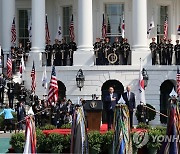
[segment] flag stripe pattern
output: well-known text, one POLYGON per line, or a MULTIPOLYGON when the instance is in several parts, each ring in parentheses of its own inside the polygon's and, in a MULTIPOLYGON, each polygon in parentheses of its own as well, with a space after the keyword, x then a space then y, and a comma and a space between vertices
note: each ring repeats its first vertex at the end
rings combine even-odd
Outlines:
POLYGON ((102 28, 102 38, 105 38, 107 35, 107 27, 104 15, 103 13, 103 17, 102 28))
POLYGON ((70 38, 73 42, 75 38, 74 30, 74 27, 73 14, 71 20, 69 30, 69 31, 70 38))
POLYGON ((180 95, 180 71, 178 66, 177 70, 177 74, 176 78, 177 84, 177 93, 179 97, 180 95))
POLYGON ((12 77, 12 62, 11 55, 9 55, 7 62, 7 77, 10 78, 12 77))
POLYGON ((31 88, 33 93, 34 92, 35 94, 36 82, 36 75, 34 62, 33 60, 33 64, 31 74, 32 83, 31 88))
POLYGON ((15 20, 15 16, 13 19, 11 30, 11 42, 14 43, 15 43, 16 39, 16 33, 15 20))
POLYGON ((46 33, 45 37, 46 43, 50 41, 50 36, 48 24, 47 14, 46 16, 45 29, 45 33, 46 33))
POLYGON ((164 39, 167 39, 168 35, 168 18, 166 17, 164 24, 164 39))
POLYGON ((51 78, 50 83, 48 97, 48 101, 50 105, 52 102, 57 102, 58 98, 58 85, 56 75, 55 67, 53 64, 51 78))
POLYGON ((29 115, 26 119, 26 134, 25 132, 26 136, 26 140, 24 148, 24 152, 22 153, 26 154, 28 153, 35 154, 36 152, 36 135, 35 124, 33 118, 30 116, 29 115))

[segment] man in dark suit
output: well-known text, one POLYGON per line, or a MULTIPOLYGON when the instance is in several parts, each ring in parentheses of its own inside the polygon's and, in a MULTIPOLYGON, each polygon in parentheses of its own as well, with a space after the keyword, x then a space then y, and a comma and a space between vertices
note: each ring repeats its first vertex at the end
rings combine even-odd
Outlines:
POLYGON ((12 79, 8 82, 10 83, 7 83, 8 90, 7 94, 8 94, 9 103, 9 107, 12 108, 13 108, 14 92, 14 84, 12 80, 12 79))
POLYGON ((25 109, 23 105, 23 102, 20 102, 19 106, 17 108, 17 116, 18 122, 19 122, 21 123, 19 123, 18 128, 19 132, 21 130, 23 130, 23 122, 21 122, 20 121, 23 120, 25 118, 26 114, 25 109))
POLYGON ((4 102, 4 88, 6 84, 6 81, 2 73, 0 76, 0 104, 1 108, 4 102))
POLYGON ((126 103, 127 107, 128 106, 130 117, 130 126, 132 129, 133 123, 133 112, 135 108, 136 104, 135 103, 135 95, 132 91, 131 93, 131 88, 132 87, 128 86, 126 88, 127 91, 123 94, 123 98, 126 103))
POLYGON ((111 126, 113 122, 114 114, 114 110, 116 105, 118 101, 118 96, 115 92, 114 94, 114 89, 113 87, 109 87, 109 93, 106 97, 105 95, 105 106, 107 115, 108 129, 109 131, 111 128, 111 126))

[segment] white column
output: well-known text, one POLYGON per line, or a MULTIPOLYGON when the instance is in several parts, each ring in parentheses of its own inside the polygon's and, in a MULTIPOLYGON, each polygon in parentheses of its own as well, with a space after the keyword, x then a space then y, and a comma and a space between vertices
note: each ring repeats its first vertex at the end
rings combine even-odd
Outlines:
POLYGON ((147 39, 147 0, 133 0, 133 26, 132 24, 133 30, 133 36, 132 53, 132 65, 139 65, 139 59, 142 58, 142 60, 145 62, 143 63, 150 64, 151 62, 150 57, 150 53, 148 48, 147 39))
POLYGON ((42 52, 44 52, 45 44, 45 0, 32 0, 32 46, 30 54, 29 62, 29 66, 32 66, 33 59, 35 61, 35 65, 38 66, 42 66, 42 52))
POLYGON ((78 50, 75 52, 74 57, 74 65, 80 66, 87 65, 92 65, 94 64, 93 53, 93 30, 92 13, 92 0, 78 0, 78 37, 78 50))
POLYGON ((6 66, 7 56, 7 55, 10 51, 11 43, 11 28, 13 19, 15 15, 15 0, 2 0, 2 7, 1 5, 2 11, 2 47, 4 55, 4 66, 6 66))

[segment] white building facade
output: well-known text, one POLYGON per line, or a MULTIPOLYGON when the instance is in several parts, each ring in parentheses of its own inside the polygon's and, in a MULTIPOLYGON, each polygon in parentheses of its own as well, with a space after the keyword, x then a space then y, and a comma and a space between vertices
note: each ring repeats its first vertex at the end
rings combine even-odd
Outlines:
MULTIPOLYGON (((154 106, 159 112, 163 106, 163 99, 168 96, 166 89, 168 87, 175 87, 177 65, 166 66, 156 65, 152 66, 151 57, 149 46, 152 37, 155 37, 158 42, 163 35, 163 26, 165 17, 168 16, 168 38, 172 39, 173 45, 179 37, 177 29, 180 24, 180 0, 102 0, 1 0, 0 3, 1 10, 0 15, 0 41, 6 61, 11 45, 11 28, 13 17, 16 17, 17 45, 19 40, 23 40, 25 43, 28 39, 28 22, 32 17, 32 46, 25 73, 25 85, 29 90, 31 86, 31 80, 30 76, 33 60, 35 61, 37 81, 36 94, 42 98, 44 91, 43 87, 41 85, 42 73, 44 69, 42 65, 42 52, 44 52, 45 44, 45 15, 48 14, 48 20, 51 42, 52 44, 56 36, 59 20, 61 21, 62 29, 62 36, 68 40, 69 36, 68 31, 72 13, 74 17, 75 38, 78 48, 74 55, 74 66, 57 66, 56 69, 57 79, 63 83, 65 87, 65 93, 66 97, 76 102, 78 97, 82 97, 85 99, 91 99, 92 94, 96 94, 101 99, 102 94, 107 82, 118 82, 124 89, 127 85, 131 85, 133 92, 138 95, 139 65, 140 63, 139 59, 141 58, 149 76, 148 85, 146 89, 146 102, 154 106), (97 37, 101 37, 102 19, 103 14, 105 14, 106 20, 109 19, 111 24, 111 32, 108 34, 112 39, 117 36, 121 36, 121 32, 118 31, 118 25, 122 25, 122 19, 125 18, 125 36, 130 44, 132 50, 131 61, 131 65, 119 65, 97 66, 94 65, 93 44, 97 37), (81 91, 77 88, 76 81, 76 74, 79 69, 82 69, 85 76, 84 86, 81 91), (152 18, 154 19, 155 27, 151 32, 150 38, 147 38, 147 30, 152 18)), ((160 124, 160 116, 156 115, 156 120, 152 121, 153 124, 160 124)), ((50 79, 51 71, 51 67, 47 67, 48 82, 50 79)), ((136 104, 139 104, 138 96, 137 98, 136 104)))

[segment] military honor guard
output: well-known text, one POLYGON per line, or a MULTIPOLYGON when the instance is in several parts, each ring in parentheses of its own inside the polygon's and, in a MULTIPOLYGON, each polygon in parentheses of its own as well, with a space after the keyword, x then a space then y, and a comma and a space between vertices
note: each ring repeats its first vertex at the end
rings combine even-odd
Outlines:
POLYGON ((157 43, 155 42, 155 38, 152 38, 152 42, 150 43, 149 47, 151 51, 152 61, 152 65, 158 64, 158 60, 157 47, 157 43))
POLYGON ((163 59, 164 47, 164 40, 162 39, 160 39, 160 43, 158 45, 159 59, 160 65, 164 64, 163 63, 163 59))
POLYGON ((77 50, 77 46, 75 42, 72 40, 71 40, 68 45, 68 56, 70 60, 70 66, 74 65, 73 64, 73 58, 74 50, 75 52, 77 50))
POLYGON ((109 64, 108 58, 108 54, 112 53, 111 52, 111 46, 110 39, 107 37, 105 40, 103 51, 104 57, 103 55, 104 59, 104 64, 107 65, 109 64))
POLYGON ((53 48, 51 44, 50 43, 50 39, 47 43, 47 44, 45 48, 46 56, 47 62, 47 66, 51 66, 52 64, 52 57, 53 53, 52 55, 53 48))
POLYGON ((94 51, 95 57, 96 65, 103 65, 104 62, 103 61, 104 57, 103 59, 102 45, 100 38, 96 38, 96 41, 93 46, 94 46, 94 51))
POLYGON ((167 59, 167 65, 172 65, 172 61, 173 51, 173 44, 170 42, 173 40, 169 39, 168 38, 167 51, 167 55, 166 53, 167 59))
POLYGON ((67 61, 68 49, 68 45, 65 40, 66 39, 62 39, 62 43, 60 45, 61 59, 62 61, 61 66, 66 66, 67 65, 67 61))
POLYGON ((130 44, 128 42, 127 38, 124 38, 123 43, 121 49, 122 47, 123 55, 123 65, 128 65, 128 59, 130 52, 131 48, 130 50, 130 44))
POLYGON ((60 44, 58 39, 55 39, 55 44, 53 44, 53 55, 54 65, 56 66, 60 66, 61 64, 61 58, 62 60, 60 50, 60 44))
POLYGON ((11 53, 12 67, 12 73, 15 74, 16 68, 16 63, 17 55, 15 51, 15 49, 12 45, 11 49, 11 53))
POLYGON ((176 61, 176 65, 180 65, 180 47, 179 40, 176 40, 176 45, 174 46, 175 56, 176 61))
POLYGON ((27 61, 29 56, 29 52, 31 51, 31 43, 32 42, 28 41, 26 46, 25 49, 24 61, 27 61))
POLYGON ((115 40, 112 46, 112 48, 114 56, 115 65, 122 64, 122 56, 121 47, 121 43, 119 41, 118 37, 115 37, 115 40))

